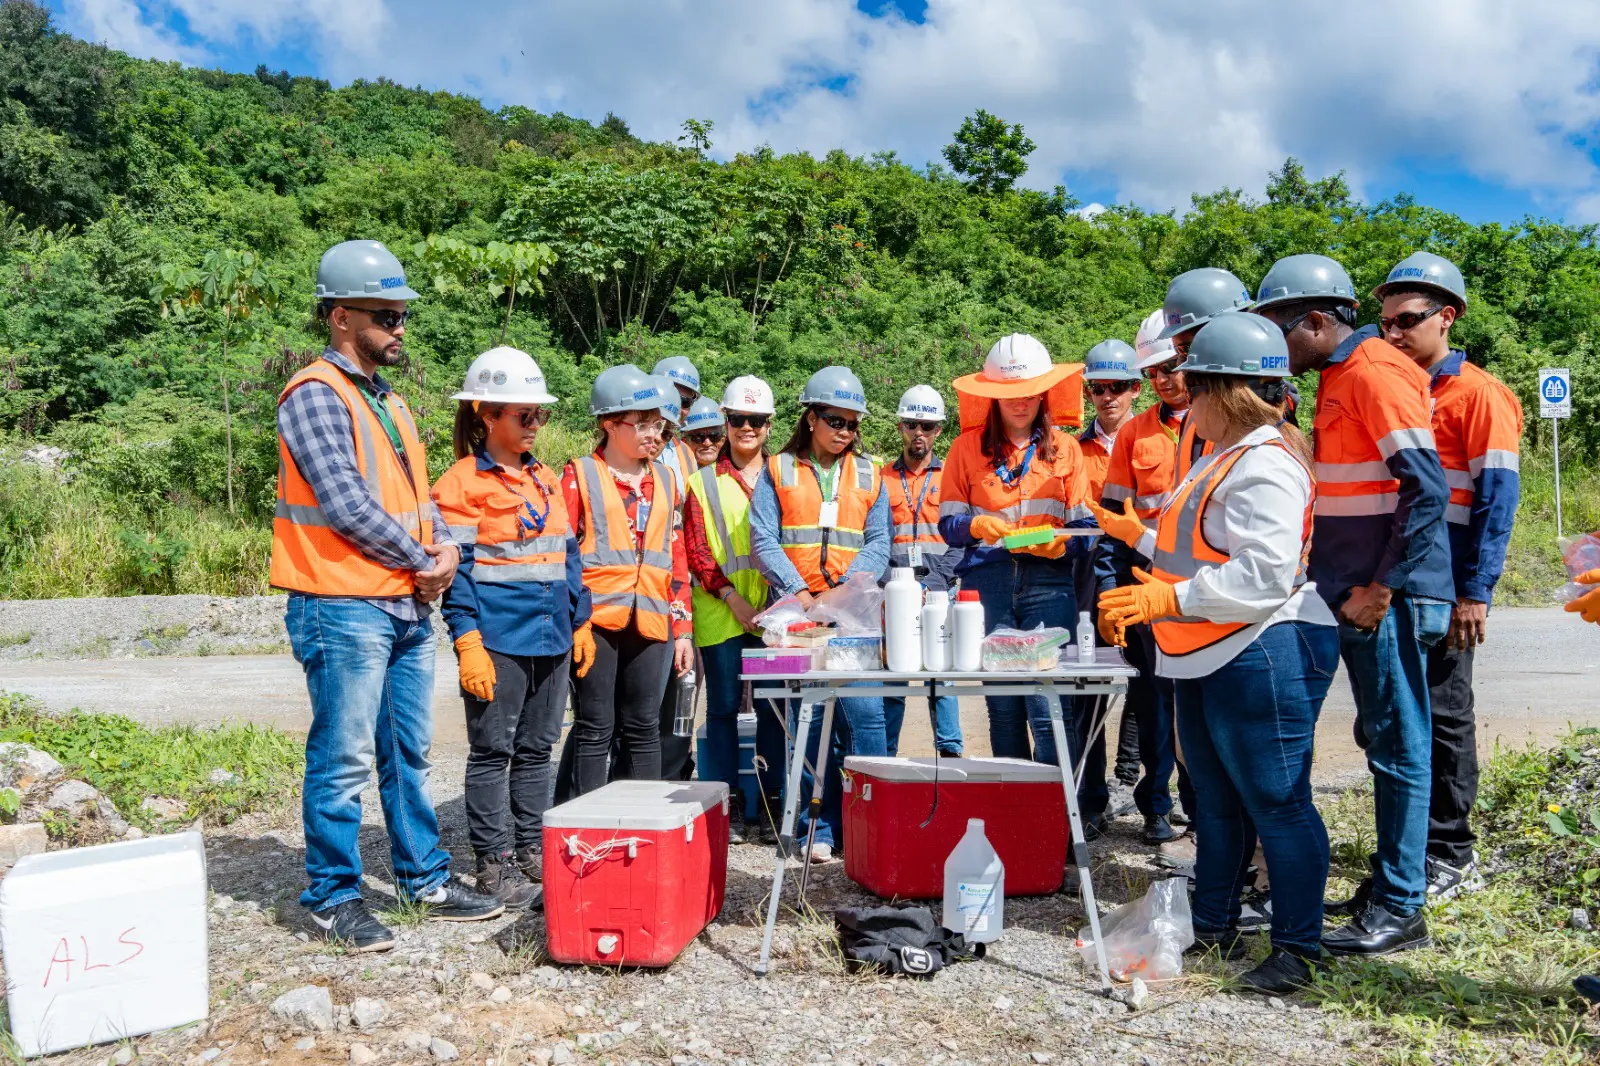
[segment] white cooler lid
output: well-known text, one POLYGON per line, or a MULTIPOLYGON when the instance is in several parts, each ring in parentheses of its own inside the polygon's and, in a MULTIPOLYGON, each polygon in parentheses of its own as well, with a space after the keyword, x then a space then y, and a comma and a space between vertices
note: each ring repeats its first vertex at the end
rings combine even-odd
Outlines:
POLYGON ((549 809, 544 815, 544 826, 555 828, 631 829, 664 831, 683 828, 708 811, 723 804, 728 796, 728 786, 722 782, 637 781, 627 780, 610 783, 595 791, 549 809))
POLYGON ((1026 760, 1002 758, 864 757, 851 755, 844 760, 844 769, 882 780, 896 781, 933 782, 936 776, 941 783, 966 781, 1061 782, 1061 772, 1058 767, 1026 760))

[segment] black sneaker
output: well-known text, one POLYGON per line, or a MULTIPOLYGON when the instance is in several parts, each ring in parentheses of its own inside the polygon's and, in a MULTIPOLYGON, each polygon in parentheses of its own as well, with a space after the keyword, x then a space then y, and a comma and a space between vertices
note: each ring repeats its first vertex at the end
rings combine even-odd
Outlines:
POLYGON ((432 920, 445 921, 476 921, 492 919, 501 915, 505 909, 505 904, 495 896, 483 894, 457 876, 453 875, 431 893, 417 898, 417 902, 428 905, 427 917, 432 920))
POLYGON ((495 897, 507 907, 514 909, 536 909, 541 902, 542 888, 528 880, 521 871, 511 854, 505 853, 497 856, 480 856, 477 860, 476 874, 477 890, 484 895, 495 897))
POLYGON ((311 912, 310 917, 324 939, 355 952, 373 952, 389 950, 396 944, 394 934, 371 914, 363 900, 356 898, 320 911, 311 912))
POLYGON ((1269 890, 1265 891, 1250 888, 1244 893, 1241 903, 1240 929, 1255 932, 1271 928, 1272 906, 1269 890))
POLYGON ((1573 986, 1578 993, 1593 1004, 1600 1004, 1600 975, 1585 975, 1574 979, 1573 986))
POLYGON ((1095 814, 1083 816, 1082 821, 1085 842, 1094 841, 1102 838, 1105 834, 1105 814, 1095 814))
POLYGON ((1369 877, 1362 880, 1351 897, 1341 901, 1324 901, 1324 917, 1353 917, 1363 911, 1371 898, 1373 880, 1369 877))
POLYGON ((1174 829, 1167 815, 1152 814, 1145 817, 1143 839, 1146 844, 1157 845, 1174 840, 1183 834, 1179 831, 1174 829))
POLYGON ((1237 928, 1215 933, 1196 931, 1194 942, 1184 951, 1184 955, 1195 957, 1203 956, 1214 953, 1221 959, 1233 961, 1246 957, 1249 953, 1249 945, 1246 934, 1237 928))
POLYGON ((1284 948, 1274 947, 1266 960, 1240 976, 1240 983, 1251 991, 1264 995, 1279 996, 1292 994, 1311 984, 1314 976, 1313 962, 1284 948))
POLYGON ((1323 948, 1331 954, 1344 955, 1376 956, 1426 947, 1431 943, 1423 910, 1405 917, 1394 915, 1378 903, 1369 901, 1364 909, 1346 925, 1323 936, 1323 948))
POLYGON ((1484 887, 1485 881, 1479 871, 1476 852, 1465 866, 1455 867, 1430 855, 1426 857, 1425 863, 1427 886, 1427 897, 1430 902, 1443 902, 1484 887))
POLYGON ((744 797, 737 789, 730 793, 729 804, 728 842, 730 846, 746 843, 749 837, 744 818, 744 797))
POLYGON ((542 848, 537 845, 515 849, 514 855, 516 863, 521 873, 530 881, 536 883, 542 883, 543 873, 543 861, 542 848))

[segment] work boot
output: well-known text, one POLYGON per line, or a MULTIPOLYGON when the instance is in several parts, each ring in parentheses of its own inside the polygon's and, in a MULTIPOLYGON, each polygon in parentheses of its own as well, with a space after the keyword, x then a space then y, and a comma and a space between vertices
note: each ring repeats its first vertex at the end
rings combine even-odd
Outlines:
POLYGON ((1272 908, 1270 892, 1250 888, 1245 891, 1242 899, 1240 928, 1247 931, 1255 932, 1271 928, 1272 908))
POLYGON ((1267 959, 1239 977, 1240 983, 1249 990, 1263 995, 1274 996, 1290 995, 1311 984, 1313 980, 1315 960, 1280 947, 1274 947, 1267 959))
POLYGON ((1233 961, 1246 957, 1249 953, 1249 945, 1246 934, 1237 928, 1215 932, 1207 932, 1196 930, 1194 942, 1182 952, 1185 956, 1198 957, 1215 952, 1219 958, 1229 961, 1233 961))
POLYGON ((1375 956, 1426 947, 1431 943, 1422 909, 1409 916, 1396 916, 1375 901, 1369 901, 1363 910, 1346 925, 1323 936, 1323 948, 1331 954, 1345 955, 1375 956))
POLYGON ((1600 1004, 1600 975, 1585 975, 1574 979, 1573 984, 1575 990, 1592 1004, 1600 1004))
POLYGON ((493 856, 479 856, 476 865, 476 882, 479 893, 496 898, 507 907, 520 910, 528 907, 535 902, 542 893, 541 888, 530 881, 525 877, 510 853, 493 856))
POLYGON ((758 843, 769 846, 778 845, 783 814, 783 797, 781 793, 764 796, 761 807, 757 814, 756 827, 759 836, 758 843))
POLYGON ((1340 901, 1324 901, 1324 915, 1329 918, 1338 917, 1353 917, 1364 910, 1371 897, 1372 887, 1372 879, 1369 877, 1362 880, 1351 897, 1340 901))
POLYGON ((389 950, 395 945, 394 934, 373 916, 362 899, 356 898, 310 914, 311 918, 324 939, 353 952, 372 952, 389 950))
POLYGON ((498 897, 478 891, 458 876, 452 875, 442 884, 431 892, 416 898, 416 902, 428 905, 427 917, 432 920, 445 921, 478 921, 492 919, 504 913, 505 905, 498 897))
POLYGON ((1182 835, 1179 831, 1174 829, 1166 815, 1156 814, 1146 815, 1144 822, 1143 840, 1146 844, 1159 845, 1175 840, 1182 835))
POLYGON ((1485 883, 1478 867, 1477 855, 1475 851, 1465 866, 1455 867, 1433 856, 1427 856, 1425 860, 1428 902, 1443 902, 1484 887, 1485 883))
POLYGON ((1083 816, 1082 821, 1085 842, 1091 842, 1102 838, 1105 834, 1105 814, 1092 814, 1083 816))
POLYGON ((742 844, 747 842, 750 835, 747 828, 744 815, 745 804, 743 794, 738 790, 734 790, 730 793, 729 804, 728 841, 729 845, 742 844))
POLYGON ((542 847, 538 845, 517 848, 514 854, 516 863, 522 875, 530 881, 536 883, 542 883, 543 877, 543 862, 542 847))

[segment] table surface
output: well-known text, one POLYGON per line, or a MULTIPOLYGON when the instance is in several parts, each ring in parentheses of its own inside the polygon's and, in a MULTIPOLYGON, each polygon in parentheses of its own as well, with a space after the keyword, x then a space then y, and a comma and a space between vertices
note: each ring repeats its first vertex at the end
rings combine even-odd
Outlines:
POLYGON ((1066 650, 1055 671, 927 671, 905 672, 883 670, 873 671, 836 671, 814 670, 797 673, 744 673, 740 679, 755 683, 799 681, 830 683, 858 681, 907 682, 950 681, 1013 683, 1088 680, 1120 680, 1137 676, 1137 670, 1127 664, 1120 649, 1111 647, 1097 647, 1095 663, 1079 663, 1075 647, 1066 650))

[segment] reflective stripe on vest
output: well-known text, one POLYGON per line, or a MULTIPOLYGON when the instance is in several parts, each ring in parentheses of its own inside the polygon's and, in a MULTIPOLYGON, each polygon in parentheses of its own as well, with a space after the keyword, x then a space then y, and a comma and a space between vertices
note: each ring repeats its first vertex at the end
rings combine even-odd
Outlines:
MULTIPOLYGON (((274 510, 272 557, 268 582, 274 587, 316 595, 381 598, 409 596, 415 591, 413 571, 392 569, 367 557, 358 546, 332 529, 311 485, 302 476, 280 436, 278 492, 274 510)), ((296 373, 279 396, 279 405, 295 389, 313 381, 328 386, 346 407, 352 423, 355 464, 375 502, 421 544, 433 544, 432 506, 428 491, 426 454, 404 400, 390 393, 390 405, 406 456, 403 464, 381 423, 357 386, 339 367, 322 358, 296 373)))
POLYGON ((837 505, 836 527, 827 530, 820 527, 822 491, 814 470, 802 474, 795 455, 786 451, 768 459, 768 471, 774 485, 780 508, 779 544, 812 592, 819 593, 839 581, 865 543, 866 521, 880 489, 879 470, 868 458, 849 453, 838 461, 851 463, 850 469, 838 471, 834 501, 837 505))
POLYGON ((670 638, 671 541, 673 517, 677 502, 670 473, 661 462, 650 463, 655 488, 644 534, 644 546, 640 549, 614 478, 591 455, 573 459, 583 511, 584 531, 580 543, 584 584, 591 591, 594 625, 620 632, 632 620, 645 638, 664 642, 670 638))
POLYGON ((923 481, 903 482, 901 473, 889 471, 885 473, 883 482, 890 507, 891 533, 890 566, 904 567, 911 565, 911 545, 918 545, 923 560, 946 554, 947 546, 940 535, 937 526, 942 507, 936 499, 942 487, 942 468, 925 472, 923 481), (920 496, 922 503, 920 513, 912 514, 920 496))
POLYGON ((535 482, 545 498, 543 530, 535 531, 532 527, 530 493, 515 485, 497 469, 480 469, 476 455, 459 459, 435 484, 433 493, 455 542, 473 546, 473 581, 486 584, 543 583, 564 582, 570 527, 560 488, 547 468, 535 466, 517 477, 535 482), (508 509, 507 500, 516 500, 508 509))

